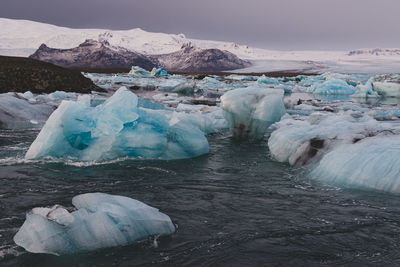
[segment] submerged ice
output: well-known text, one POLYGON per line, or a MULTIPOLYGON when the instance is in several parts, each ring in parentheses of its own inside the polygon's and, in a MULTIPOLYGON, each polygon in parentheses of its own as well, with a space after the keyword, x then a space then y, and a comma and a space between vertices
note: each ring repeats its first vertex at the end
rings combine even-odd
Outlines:
POLYGON ((30 252, 60 255, 90 251, 103 248, 127 245, 150 236, 170 235, 174 232, 175 228, 169 217, 158 210, 139 201, 127 197, 98 193, 88 193, 76 196, 72 200, 72 204, 77 210, 70 212, 62 206, 56 205, 50 208, 35 208, 27 213, 25 222, 14 237, 15 243, 30 252))
POLYGON ((173 112, 168 112, 164 110, 155 110, 138 107, 138 100, 137 96, 122 86, 114 95, 101 104, 95 107, 90 106, 89 96, 73 101, 63 101, 57 109, 49 118, 34 142, 33 142, 25 156, 28 159, 36 159, 45 157, 72 158, 88 161, 113 159, 123 157, 166 159, 176 159, 193 157, 208 153, 209 149, 208 143, 203 131, 196 127, 192 127, 197 123, 190 123, 191 117, 174 116, 173 112))

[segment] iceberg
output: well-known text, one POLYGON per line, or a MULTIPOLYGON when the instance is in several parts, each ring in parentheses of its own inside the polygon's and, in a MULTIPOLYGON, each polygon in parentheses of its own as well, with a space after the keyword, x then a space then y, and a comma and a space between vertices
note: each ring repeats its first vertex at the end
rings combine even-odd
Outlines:
POLYGON ((340 146, 327 153, 313 169, 310 173, 312 178, 323 182, 339 186, 358 188, 371 189, 394 193, 400 193, 400 136, 396 135, 378 136, 364 139, 354 144, 340 146))
POLYGON ((131 69, 128 74, 131 76, 136 77, 140 77, 140 78, 144 77, 144 78, 148 77, 152 77, 152 74, 148 71, 138 66, 132 66, 131 69))
POLYGON ((255 87, 249 87, 232 90, 224 94, 221 98, 221 106, 224 116, 229 123, 231 132, 236 139, 262 139, 269 126, 278 121, 286 113, 283 101, 283 90, 275 89, 270 89, 255 87))
POLYGON ((378 93, 374 91, 373 80, 374 82, 374 77, 372 77, 363 85, 357 85, 356 88, 356 92, 350 97, 365 98, 379 98, 379 97, 378 93))
POLYGON ((151 75, 155 77, 167 77, 168 75, 168 73, 164 70, 160 68, 153 68, 151 72, 151 75))
POLYGON ((400 83, 391 82, 387 81, 383 81, 385 82, 373 82, 373 86, 375 91, 380 95, 384 96, 385 97, 400 97, 400 83))
MULTIPOLYGON (((33 127, 42 126, 47 119, 53 111, 53 107, 51 105, 43 104, 35 104, 31 103, 32 98, 26 99, 25 97, 23 98, 17 94, 11 93, 0 94, 0 128, 14 129, 19 128, 29 128, 33 127)), ((25 94, 28 98, 30 94, 25 94)))
POLYGON ((279 81, 277 79, 268 77, 263 74, 264 75, 260 76, 257 80, 257 83, 262 84, 278 85, 279 83, 279 81))
POLYGON ((82 97, 77 101, 63 101, 57 109, 51 115, 35 140, 31 145, 25 156, 26 159, 37 159, 45 157, 70 158, 87 161, 100 160, 108 160, 123 157, 161 159, 178 159, 195 157, 209 152, 209 145, 204 133, 199 128, 173 117, 173 113, 160 109, 150 109, 138 107, 138 97, 125 87, 121 87, 109 98, 105 102, 94 107, 90 106, 89 102, 82 97))
POLYGON ((329 115, 318 114, 310 116, 307 120, 296 120, 290 117, 283 120, 277 123, 278 130, 273 131, 268 141, 269 148, 272 158, 280 162, 287 162, 291 165, 304 165, 315 159, 320 157, 324 152, 328 151, 332 148, 344 144, 352 144, 369 136, 372 136, 384 131, 391 129, 391 125, 381 124, 369 116, 365 116, 358 119, 354 118, 350 115, 339 115, 335 114, 329 115))
POLYGON ((104 248, 127 245, 150 236, 156 236, 169 235, 175 232, 175 228, 170 218, 156 209, 141 202, 127 197, 100 193, 88 193, 76 196, 72 199, 72 203, 76 210, 71 212, 59 205, 48 208, 35 208, 27 213, 25 222, 14 237, 14 242, 28 251, 34 253, 43 253, 59 255, 91 251, 104 248))
POLYGON ((173 88, 171 92, 174 93, 176 93, 182 95, 193 95, 196 91, 196 83, 194 82, 190 82, 192 83, 185 83, 177 85, 175 88, 173 88))
POLYGON ((351 95, 355 93, 355 91, 354 87, 350 85, 343 80, 335 78, 332 78, 322 83, 318 83, 311 86, 308 90, 309 93, 317 94, 322 95, 351 95))

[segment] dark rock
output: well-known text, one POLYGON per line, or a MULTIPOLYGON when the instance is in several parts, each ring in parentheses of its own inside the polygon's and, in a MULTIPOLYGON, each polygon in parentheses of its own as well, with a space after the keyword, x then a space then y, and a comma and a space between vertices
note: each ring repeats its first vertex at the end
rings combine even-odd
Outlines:
POLYGON ((0 56, 0 93, 13 92, 23 92, 30 91, 34 93, 50 93, 58 90, 68 92, 89 93, 92 91, 105 91, 92 83, 92 81, 84 76, 78 71, 63 68, 52 64, 39 61, 34 59, 18 57, 12 57, 0 56))

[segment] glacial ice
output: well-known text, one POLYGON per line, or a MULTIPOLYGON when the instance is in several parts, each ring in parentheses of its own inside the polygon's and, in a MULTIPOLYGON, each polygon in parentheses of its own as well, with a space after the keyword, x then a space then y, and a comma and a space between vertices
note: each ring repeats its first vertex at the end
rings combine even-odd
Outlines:
POLYGON ((168 75, 168 73, 164 70, 160 68, 153 68, 151 72, 151 75, 155 77, 167 77, 168 75))
POLYGON ((355 91, 354 87, 348 84, 343 80, 334 78, 332 78, 320 84, 320 83, 313 84, 309 89, 308 92, 310 93, 322 95, 351 95, 355 93, 355 91))
POLYGON ((36 125, 42 126, 47 119, 53 110, 52 106, 43 103, 41 104, 37 103, 33 104, 29 95, 30 94, 22 94, 27 97, 22 98, 18 95, 13 93, 7 93, 3 94, 0 94, 0 128, 7 128, 11 129, 20 128, 25 128, 36 127, 36 125))
POLYGON ((367 115, 357 119, 350 115, 340 114, 319 114, 311 115, 307 120, 296 120, 292 118, 288 118, 277 123, 278 130, 273 131, 268 141, 268 144, 271 155, 274 159, 280 162, 287 162, 291 165, 303 165, 320 156, 322 152, 326 151, 333 147, 343 144, 351 144, 357 141, 376 134, 385 130, 391 129, 389 125, 380 124, 375 120, 367 115))
POLYGON ((95 250, 103 248, 127 245, 150 236, 168 235, 174 233, 175 228, 170 218, 156 209, 141 202, 127 197, 100 193, 89 193, 76 196, 72 199, 72 203, 77 210, 70 212, 62 206, 56 205, 50 208, 35 208, 27 213, 25 222, 14 237, 14 242, 29 252, 53 254, 58 255, 76 253, 95 250))
POLYGON ((270 84, 275 85, 279 84, 279 81, 277 79, 268 77, 264 75, 260 76, 257 80, 257 83, 262 84, 270 84))
POLYGON ((121 157, 165 159, 176 159, 193 157, 208 153, 209 149, 208 143, 204 133, 198 128, 182 120, 165 110, 155 110, 138 107, 138 97, 126 88, 122 87, 103 103, 95 107, 91 107, 86 101, 63 101, 57 109, 49 118, 34 142, 33 142, 25 156, 26 159, 36 159, 49 156, 59 158, 68 157, 86 161, 115 159, 121 157))
POLYGON ((129 70, 129 75, 134 77, 138 77, 143 78, 150 77, 152 76, 150 72, 138 66, 132 66, 130 72, 129 70))
POLYGON ((385 82, 380 82, 374 81, 373 84, 374 89, 378 94, 383 96, 386 97, 400 97, 400 83, 391 82, 383 81, 385 82))
POLYGON ((270 89, 255 87, 248 88, 243 88, 232 90, 224 94, 221 98, 221 107, 224 111, 224 116, 229 123, 231 132, 236 139, 261 139, 264 135, 270 125, 280 120, 280 119, 285 113, 285 108, 283 102, 283 91, 278 89, 270 89))
POLYGON ((357 85, 356 88, 356 92, 350 97, 367 98, 379 98, 379 97, 378 93, 374 91, 373 80, 374 82, 374 77, 372 77, 363 85, 357 85))
POLYGON ((372 189, 395 193, 400 193, 400 135, 390 135, 388 136, 377 136, 365 139, 350 145, 349 144, 340 146, 327 153, 313 169, 310 174, 312 178, 324 182, 335 185, 356 188, 372 189))

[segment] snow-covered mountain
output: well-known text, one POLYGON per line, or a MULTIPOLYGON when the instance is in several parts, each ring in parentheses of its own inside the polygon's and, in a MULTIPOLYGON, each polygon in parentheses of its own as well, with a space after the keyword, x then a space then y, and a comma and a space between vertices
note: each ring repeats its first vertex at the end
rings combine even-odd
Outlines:
POLYGON ((379 52, 375 49, 348 51, 286 51, 270 50, 251 47, 230 42, 191 39, 182 34, 171 34, 147 32, 139 28, 128 30, 80 29, 74 29, 25 20, 19 20, 0 18, 0 55, 19 56, 27 57, 35 52, 43 43, 52 48, 65 49, 77 47, 88 39, 92 39, 101 42, 105 41, 114 47, 119 47, 145 55, 154 55, 167 54, 179 51, 185 45, 191 44, 201 49, 217 49, 229 51, 242 59, 251 60, 254 66, 243 70, 244 72, 257 71, 321 69, 325 71, 364 72, 400 72, 400 56, 399 49, 390 49, 391 53, 386 49, 380 49, 384 52, 379 52))
POLYGON ((400 49, 384 49, 377 48, 373 49, 359 49, 350 51, 348 55, 350 56, 354 56, 358 55, 358 56, 362 55, 371 56, 371 55, 376 56, 391 56, 389 57, 396 56, 400 56, 400 49))

